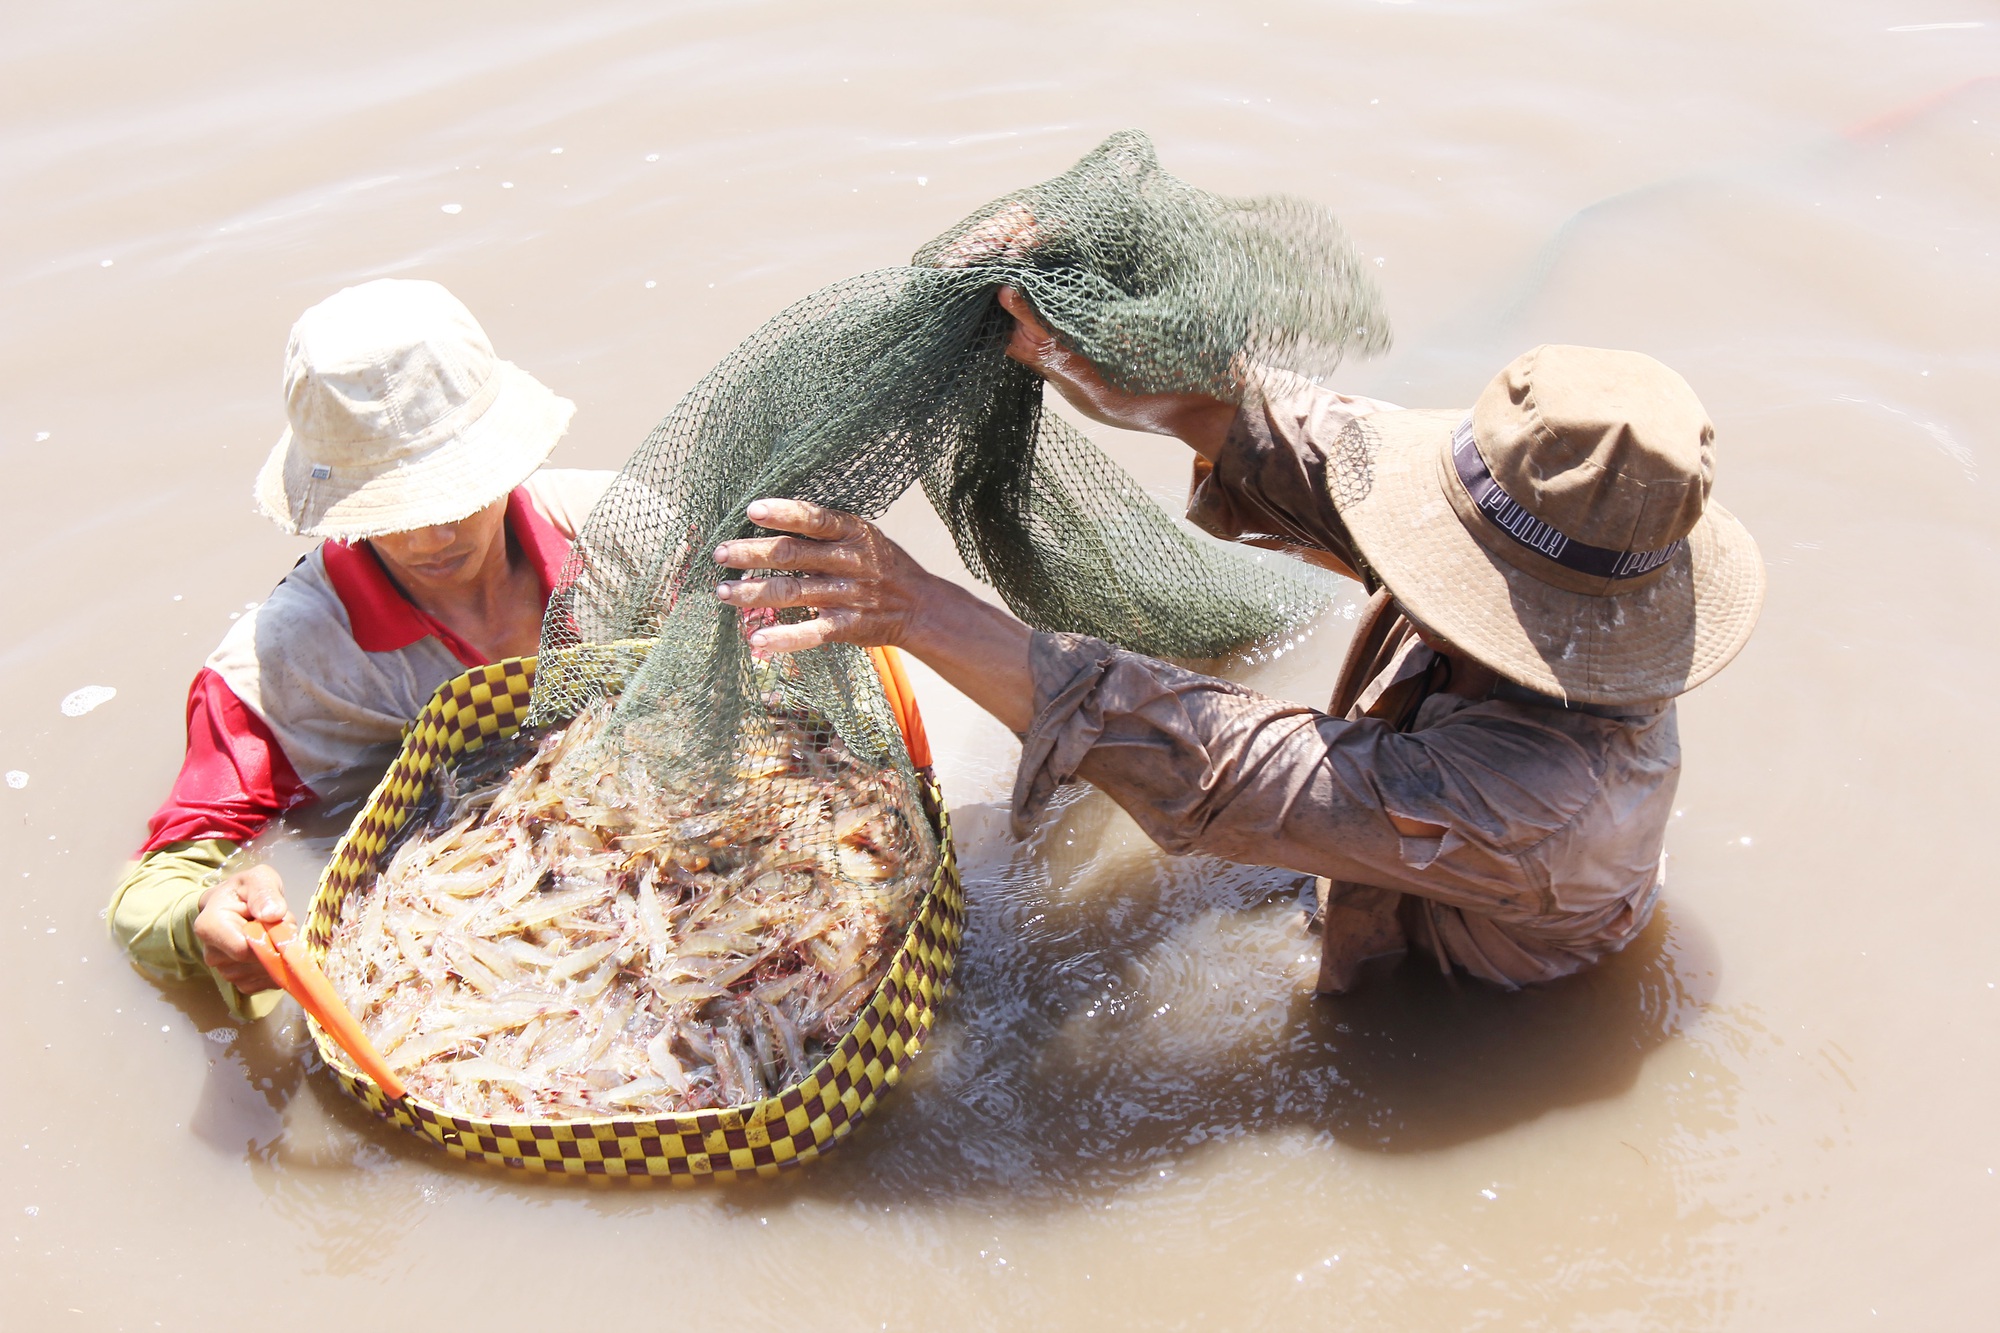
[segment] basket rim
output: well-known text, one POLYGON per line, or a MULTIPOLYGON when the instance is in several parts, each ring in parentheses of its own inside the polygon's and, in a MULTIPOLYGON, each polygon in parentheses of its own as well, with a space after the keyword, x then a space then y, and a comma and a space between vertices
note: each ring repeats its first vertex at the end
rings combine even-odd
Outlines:
MULTIPOLYGON (((459 1115, 413 1094, 394 1100, 357 1068, 315 1019, 305 1018, 322 1060, 348 1090, 371 1107, 411 1124, 449 1128, 456 1133, 520 1139, 559 1131, 572 1137, 604 1137, 596 1131, 614 1130, 613 1137, 702 1134, 781 1121, 805 1102, 808 1085, 822 1090, 838 1087, 844 1070, 834 1064, 853 1062, 857 1038, 880 1009, 900 998, 908 1005, 915 998, 903 980, 918 965, 949 973, 956 947, 943 948, 941 969, 915 957, 922 935, 934 932, 933 915, 953 913, 960 882, 949 813, 940 784, 929 770, 918 770, 918 778, 930 800, 926 812, 938 845, 937 865, 881 981, 829 1052, 797 1079, 755 1101, 655 1114, 563 1117, 517 1116, 487 1119, 459 1115)), ((411 740, 427 722, 440 723, 461 689, 515 669, 533 681, 538 655, 524 655, 469 668, 442 683, 405 731, 403 745, 328 857, 308 909, 308 921, 338 910, 333 881, 365 822, 375 815, 412 755, 411 740)), ((922 1046, 935 1017, 936 1003, 917 1005, 930 1012, 931 1020, 909 1027, 902 1055, 885 1072, 885 1084, 892 1084, 922 1046)), ((332 934, 321 940, 308 928, 305 943, 314 960, 323 962, 332 934)), ((566 652, 630 648, 645 640, 626 640, 611 644, 584 644, 566 652)), ((527 715, 523 708, 514 722, 492 731, 492 739, 514 735, 527 715)), ((844 1137, 860 1114, 854 1114, 833 1128, 831 1138, 844 1137)), ((817 1141, 793 1160, 801 1160, 827 1145, 817 1141)), ((464 751, 481 748, 490 737, 481 734, 464 751)), ((435 759, 417 770, 427 775, 435 759)), ((452 1146, 426 1133, 437 1146, 452 1146)))

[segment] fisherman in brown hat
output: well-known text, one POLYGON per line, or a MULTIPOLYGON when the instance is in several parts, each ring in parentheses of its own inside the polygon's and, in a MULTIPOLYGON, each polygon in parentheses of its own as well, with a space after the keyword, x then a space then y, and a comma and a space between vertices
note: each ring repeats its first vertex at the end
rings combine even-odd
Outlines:
POLYGON ((1662 881, 1664 834, 1681 765, 1673 700, 1722 668, 1746 642, 1760 609, 1765 573, 1753 539, 1710 495, 1715 466, 1713 425, 1684 379, 1636 352, 1547 345, 1524 354, 1493 379, 1471 410, 1400 410, 1273 371, 1254 374, 1242 406, 1201 396, 1122 393, 1050 334, 1018 292, 1001 292, 1018 324, 1008 354, 1041 373, 1085 415, 1112 425, 1177 436, 1198 454, 1188 518, 1217 536, 1286 547, 1361 581, 1371 594, 1325 714, 1084 637, 1035 632, 999 608, 924 570, 869 522, 795 500, 761 500, 749 517, 789 535, 727 542, 715 558, 732 568, 800 573, 723 583, 718 595, 737 607, 813 607, 815 619, 758 630, 753 646, 783 652, 831 641, 896 645, 915 654, 1024 738, 1013 802, 1017 821, 1036 815, 1059 784, 1081 777, 1108 793, 1166 850, 1290 868, 1318 877, 1322 992, 1347 990, 1367 959, 1411 950, 1505 987, 1564 976, 1629 943, 1650 920, 1662 881))

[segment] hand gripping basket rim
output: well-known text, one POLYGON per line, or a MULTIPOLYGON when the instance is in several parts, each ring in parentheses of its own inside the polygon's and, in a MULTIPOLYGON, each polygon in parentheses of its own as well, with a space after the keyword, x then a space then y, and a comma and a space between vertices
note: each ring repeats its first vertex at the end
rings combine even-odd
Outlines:
MULTIPOLYGON (((665 1177, 677 1182, 775 1175, 786 1167, 810 1160, 849 1134, 921 1049, 934 1023, 964 930, 964 905, 947 812, 935 782, 925 774, 940 850, 936 873, 884 981, 841 1040, 804 1078, 757 1103, 647 1117, 483 1120, 452 1115, 414 1096, 396 1102, 357 1069, 315 1021, 308 1020, 320 1055, 342 1087, 376 1114, 428 1140, 456 1158, 533 1171, 583 1177, 665 1177)), ((312 901, 304 933, 310 954, 323 963, 344 897, 374 875, 386 846, 421 795, 428 773, 438 762, 514 733, 526 715, 537 659, 527 656, 476 667, 443 684, 408 729, 401 751, 335 850, 312 901)), ((614 645, 588 645, 569 651, 601 658, 607 671, 637 656, 614 645)))

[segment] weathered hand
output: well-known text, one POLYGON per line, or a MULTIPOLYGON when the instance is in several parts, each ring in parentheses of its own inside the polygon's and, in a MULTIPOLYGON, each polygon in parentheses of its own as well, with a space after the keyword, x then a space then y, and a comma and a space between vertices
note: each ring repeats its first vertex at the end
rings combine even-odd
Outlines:
POLYGON ((270 866, 258 866, 219 881, 202 894, 194 932, 203 949, 203 962, 246 995, 273 988, 274 984, 250 949, 243 927, 252 920, 271 926, 294 920, 284 899, 281 877, 270 866))
POLYGON ((794 624, 775 624, 756 630, 750 637, 751 646, 762 651, 793 652, 835 641, 866 646, 907 645, 936 580, 873 524, 856 516, 799 500, 763 499, 749 505, 748 517, 763 527, 800 535, 741 539, 721 544, 714 553, 716 561, 727 568, 750 570, 787 569, 798 573, 724 582, 717 590, 718 599, 738 609, 809 607, 817 613, 814 619, 794 624))
POLYGON ((989 218, 965 232, 936 259, 937 266, 947 268, 961 268, 998 260, 1021 261, 1042 239, 1034 213, 1025 205, 1015 201, 1006 205, 989 218))
POLYGON ((748 507, 753 522, 794 536, 750 538, 723 543, 715 552, 717 563, 738 570, 790 569, 800 573, 727 582, 717 589, 721 602, 740 609, 812 607, 814 620, 761 627, 750 635, 751 646, 762 651, 789 652, 833 642, 895 646, 912 652, 1012 730, 1023 733, 1032 721, 1033 683, 1028 665, 1030 630, 1004 610, 925 570, 873 525, 856 516, 797 500, 763 499, 748 507))
POLYGON ((1063 345, 1039 319, 1025 296, 1015 288, 1001 287, 997 298, 1017 322, 1005 354, 1032 370, 1056 387, 1063 397, 1085 417, 1119 428, 1179 437, 1203 457, 1215 458, 1236 412, 1234 405, 1208 395, 1193 393, 1134 394, 1111 386, 1093 364, 1063 345))

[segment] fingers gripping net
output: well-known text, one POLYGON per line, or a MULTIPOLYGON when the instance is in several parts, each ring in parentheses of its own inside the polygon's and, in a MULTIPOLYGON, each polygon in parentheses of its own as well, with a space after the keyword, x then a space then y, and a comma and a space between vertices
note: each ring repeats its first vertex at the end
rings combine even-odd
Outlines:
POLYGON ((628 680, 602 742, 624 761, 641 755, 658 782, 745 794, 743 755, 794 742, 797 726, 839 740, 853 763, 908 772, 908 760, 865 653, 842 644, 759 661, 746 644, 742 614, 716 601, 715 545, 753 532, 745 506, 763 496, 793 497, 875 518, 918 483, 948 526, 968 567, 1038 628, 1090 633, 1134 650, 1172 657, 1212 657, 1288 627, 1323 606, 1331 587, 1318 571, 1214 542, 1171 517, 1104 453, 1043 409, 1040 379, 1003 355, 1014 322, 996 302, 1002 284, 1019 288, 1058 336, 1125 390, 1201 392, 1241 402, 1251 365, 1323 375, 1350 349, 1379 350, 1389 341, 1372 284, 1331 215, 1301 200, 1223 200, 1162 172, 1143 134, 1115 135, 1062 176, 998 200, 923 247, 910 266, 865 274, 818 291, 769 321, 696 385, 645 441, 582 529, 545 623, 532 723, 567 718, 604 690, 603 672, 569 669, 577 645, 653 639, 628 680))
POLYGON ((1137 392, 1198 392, 1240 402, 1245 363, 1285 369, 1309 377, 1330 373, 1348 350, 1381 351, 1390 343, 1372 279, 1333 216, 1318 205, 1292 198, 1228 199, 1198 189, 1161 170, 1147 137, 1130 131, 1114 135, 1061 176, 990 203, 917 251, 917 266, 972 267, 1026 291, 1044 320, 1115 385, 1137 392))

